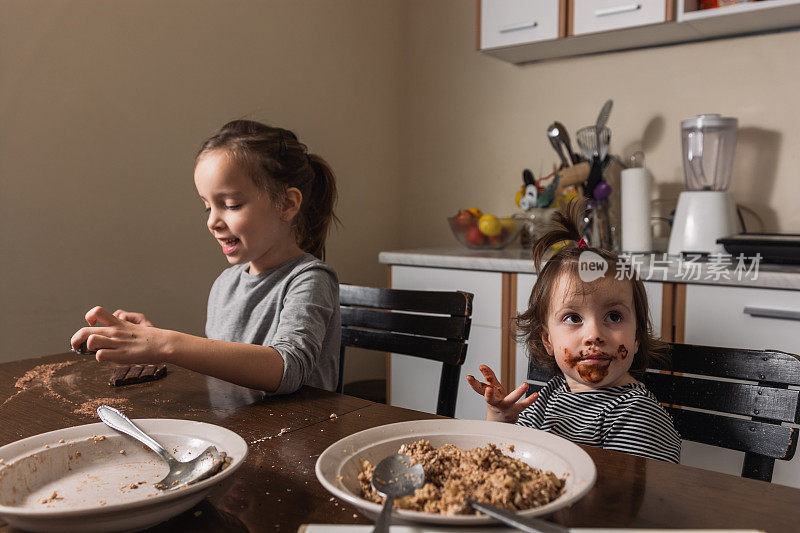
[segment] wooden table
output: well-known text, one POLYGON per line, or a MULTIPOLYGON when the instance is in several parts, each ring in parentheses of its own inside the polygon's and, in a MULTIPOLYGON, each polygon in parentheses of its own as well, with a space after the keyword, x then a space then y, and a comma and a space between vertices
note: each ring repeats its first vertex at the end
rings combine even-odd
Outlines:
MULTIPOLYGON (((370 523, 351 506, 334 499, 316 480, 314 468, 317 457, 329 445, 354 432, 392 422, 431 418, 435 415, 383 405, 307 387, 290 396, 270 397, 172 366, 167 376, 159 381, 123 387, 110 387, 107 382, 113 368, 88 357, 68 353, 0 364, 0 446, 42 432, 98 421, 92 410, 99 400, 118 406, 132 418, 181 418, 218 424, 238 432, 250 445, 250 455, 224 492, 210 495, 203 503, 150 531, 296 531, 301 523, 342 523, 361 524, 370 523)), ((598 467, 598 480, 591 492, 577 504, 552 516, 556 522, 573 527, 749 528, 775 533, 797 531, 800 523, 800 490, 584 446, 598 467)), ((13 531, 0 521, 0 532, 13 531)))

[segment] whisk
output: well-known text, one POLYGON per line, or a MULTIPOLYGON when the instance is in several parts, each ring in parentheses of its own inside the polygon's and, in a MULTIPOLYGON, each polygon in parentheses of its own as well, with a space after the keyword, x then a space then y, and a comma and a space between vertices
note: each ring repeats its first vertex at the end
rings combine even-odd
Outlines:
POLYGON ((588 159, 596 158, 601 161, 605 159, 609 149, 611 130, 607 127, 603 127, 597 136, 595 126, 588 126, 580 129, 576 132, 577 142, 583 156, 588 159))

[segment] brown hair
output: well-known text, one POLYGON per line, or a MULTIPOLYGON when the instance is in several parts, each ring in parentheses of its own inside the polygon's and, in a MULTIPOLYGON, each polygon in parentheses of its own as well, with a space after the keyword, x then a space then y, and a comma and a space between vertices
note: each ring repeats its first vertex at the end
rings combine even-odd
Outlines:
POLYGON ((546 330, 553 290, 562 275, 566 275, 585 292, 593 290, 578 278, 578 258, 582 252, 589 250, 597 254, 607 262, 609 267, 605 274, 607 278, 616 276, 619 271, 631 282, 636 324, 636 339, 640 345, 629 371, 637 379, 642 377, 650 359, 666 360, 668 344, 654 337, 646 293, 642 282, 635 271, 616 253, 593 246, 578 247, 585 210, 585 201, 572 200, 563 211, 555 212, 548 231, 535 243, 532 250, 533 260, 538 276, 530 296, 527 310, 516 317, 516 335, 524 341, 532 361, 536 365, 560 373, 553 356, 547 353, 542 337, 546 330), (567 243, 558 250, 542 265, 543 260, 553 246, 563 242, 567 243))
POLYGON ((272 199, 280 204, 287 189, 295 186, 303 195, 300 210, 291 223, 298 247, 324 261, 325 255, 325 241, 332 221, 338 222, 334 209, 337 197, 335 176, 330 166, 320 156, 308 152, 307 146, 300 142, 292 131, 248 120, 236 120, 226 124, 214 135, 204 142, 196 157, 196 161, 206 153, 218 150, 227 151, 236 161, 244 166, 257 186, 268 193, 272 199))

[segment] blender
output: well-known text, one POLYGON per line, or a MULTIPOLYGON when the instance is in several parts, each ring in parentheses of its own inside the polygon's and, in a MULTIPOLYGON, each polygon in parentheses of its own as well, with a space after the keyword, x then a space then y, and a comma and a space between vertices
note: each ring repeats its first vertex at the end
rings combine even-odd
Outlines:
POLYGON ((681 121, 683 161, 686 189, 679 197, 668 246, 668 254, 709 254, 724 253, 723 245, 717 243, 717 239, 730 236, 741 231, 737 218, 736 207, 728 192, 737 137, 738 122, 737 118, 723 117, 717 114, 705 114, 681 121))

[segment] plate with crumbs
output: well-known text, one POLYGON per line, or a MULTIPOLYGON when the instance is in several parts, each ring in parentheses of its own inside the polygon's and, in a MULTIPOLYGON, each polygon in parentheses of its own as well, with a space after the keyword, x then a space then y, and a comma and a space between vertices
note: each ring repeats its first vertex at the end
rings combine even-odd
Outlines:
POLYGON ((188 460, 212 445, 225 452, 230 459, 228 466, 213 476, 194 484, 164 491, 154 486, 169 470, 166 464, 154 453, 133 439, 99 423, 71 427, 37 435, 0 447, 0 516, 12 526, 29 531, 70 531, 95 532, 143 529, 157 524, 193 507, 211 490, 233 476, 247 456, 247 444, 238 434, 219 426, 195 421, 171 419, 134 419, 134 423, 160 443, 178 460, 188 460))

